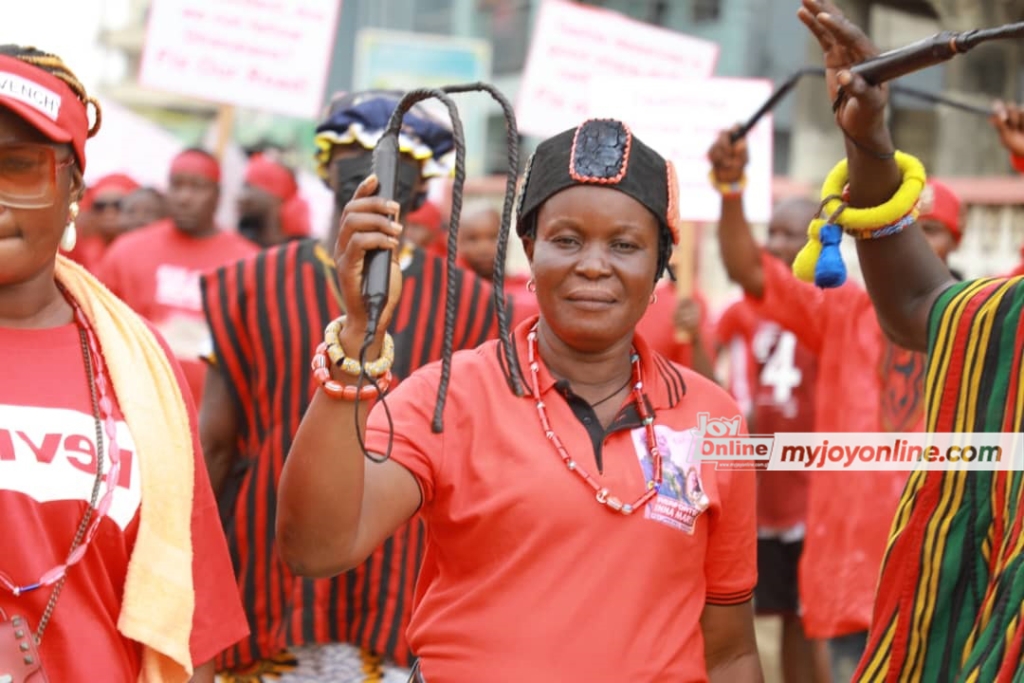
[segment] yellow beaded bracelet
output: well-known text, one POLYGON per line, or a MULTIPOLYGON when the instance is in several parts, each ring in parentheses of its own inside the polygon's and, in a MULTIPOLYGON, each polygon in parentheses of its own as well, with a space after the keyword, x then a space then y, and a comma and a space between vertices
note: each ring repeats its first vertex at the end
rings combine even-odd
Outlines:
POLYGON ((327 353, 332 363, 343 372, 351 376, 358 377, 364 373, 371 378, 383 377, 391 368, 394 362, 395 350, 393 339, 390 334, 385 333, 383 348, 380 356, 377 360, 361 365, 358 360, 346 356, 338 338, 348 317, 344 315, 328 324, 325 330, 324 337, 327 353))
POLYGON ((714 170, 709 172, 709 180, 718 193, 724 197, 735 197, 741 195, 746 188, 747 179, 745 175, 740 178, 740 180, 733 182, 725 182, 719 181, 715 175, 714 170))
POLYGON ((876 207, 858 209, 849 207, 845 202, 844 193, 848 178, 848 162, 844 159, 830 172, 822 188, 820 213, 809 225, 807 242, 794 261, 793 272, 801 280, 814 283, 823 288, 837 287, 846 281, 846 269, 840 253, 839 246, 844 231, 865 239, 890 234, 914 212, 926 181, 924 165, 913 156, 897 151, 894 158, 903 176, 901 186, 889 201, 876 207))

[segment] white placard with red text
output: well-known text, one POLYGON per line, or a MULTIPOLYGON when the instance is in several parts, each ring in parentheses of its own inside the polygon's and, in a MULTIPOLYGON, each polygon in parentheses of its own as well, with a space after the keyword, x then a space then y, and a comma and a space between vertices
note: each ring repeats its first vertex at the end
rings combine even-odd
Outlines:
MULTIPOLYGON (((719 131, 747 120, 771 95, 773 85, 767 80, 720 78, 667 82, 661 78, 603 80, 600 85, 589 90, 591 116, 617 118, 626 122, 636 136, 675 164, 680 186, 679 203, 683 221, 718 222, 721 210, 721 198, 709 182, 710 163, 707 154, 719 131)), ((763 224, 769 220, 772 206, 773 130, 771 115, 765 115, 747 136, 749 160, 744 204, 748 221, 763 224)))
POLYGON ((140 71, 140 81, 144 86, 216 102, 282 114, 299 118, 316 118, 321 111, 341 0, 152 0, 145 45, 140 71))
POLYGON ((709 77, 714 73, 719 51, 717 44, 641 22, 611 11, 558 0, 545 0, 539 8, 528 56, 517 99, 516 115, 519 129, 524 134, 548 137, 573 127, 589 116, 588 93, 592 85, 605 79, 632 78, 660 78, 663 82, 689 78, 709 77))

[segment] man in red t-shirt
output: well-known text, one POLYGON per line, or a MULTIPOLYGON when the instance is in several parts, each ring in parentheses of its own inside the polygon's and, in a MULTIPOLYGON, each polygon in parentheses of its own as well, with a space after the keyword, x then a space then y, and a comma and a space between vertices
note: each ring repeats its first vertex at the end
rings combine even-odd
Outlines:
MULTIPOLYGON (((747 416, 751 434, 814 431, 814 389, 817 378, 816 355, 797 339, 796 334, 761 314, 749 301, 743 299, 729 306, 719 319, 715 336, 723 350, 728 353, 730 372, 728 388, 747 416)), ((782 618, 781 655, 784 682, 789 683, 828 679, 827 659, 824 650, 806 638, 802 624, 798 585, 798 571, 806 527, 809 473, 795 471, 774 471, 758 473, 758 583, 755 592, 755 610, 760 616, 777 615, 782 618)), ((818 208, 810 199, 794 198, 777 204, 770 221, 765 251, 790 267, 805 240, 806 226, 818 208)))
MULTIPOLYGON (((709 152, 715 179, 723 196, 719 240, 723 261, 730 278, 742 286, 748 303, 759 313, 791 331, 818 359, 818 381, 815 391, 815 429, 820 432, 912 432, 924 429, 924 355, 895 346, 883 333, 866 289, 850 281, 838 288, 824 290, 796 278, 790 267, 767 253, 756 243, 743 211, 742 184, 747 158, 745 141, 732 142, 727 132, 721 134, 709 152)), ((829 640, 834 679, 849 680, 866 645, 877 580, 891 525, 908 473, 896 471, 816 472, 810 480, 804 548, 800 563, 799 585, 804 629, 808 638, 829 640)), ((959 200, 942 185, 929 180, 929 191, 922 195, 919 223, 931 224, 929 240, 935 252, 945 259, 957 243, 944 232, 960 231, 959 200)))
POLYGON ((111 291, 144 317, 150 320, 166 340, 184 370, 193 397, 198 405, 201 397, 206 365, 199 359, 208 353, 211 341, 203 311, 199 280, 201 274, 258 252, 258 247, 238 234, 219 230, 214 219, 220 195, 220 164, 206 151, 191 149, 183 152, 171 163, 167 200, 170 218, 122 236, 111 245, 97 268, 97 276, 111 291))

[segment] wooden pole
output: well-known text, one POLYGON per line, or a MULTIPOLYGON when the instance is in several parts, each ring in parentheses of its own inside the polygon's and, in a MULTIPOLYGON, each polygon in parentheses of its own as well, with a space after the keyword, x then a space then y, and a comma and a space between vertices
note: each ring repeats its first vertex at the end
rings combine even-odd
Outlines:
MULTIPOLYGON (((694 292, 696 249, 698 224, 690 222, 681 222, 680 227, 680 239, 672 257, 673 268, 676 279, 676 294, 678 302, 692 297, 694 292)), ((677 343, 687 343, 691 341, 690 335, 687 331, 677 329, 675 333, 677 343)))
POLYGON ((235 119, 235 107, 230 105, 221 105, 218 109, 218 113, 216 121, 216 130, 217 130, 214 154, 219 161, 223 161, 224 156, 232 139, 235 119))

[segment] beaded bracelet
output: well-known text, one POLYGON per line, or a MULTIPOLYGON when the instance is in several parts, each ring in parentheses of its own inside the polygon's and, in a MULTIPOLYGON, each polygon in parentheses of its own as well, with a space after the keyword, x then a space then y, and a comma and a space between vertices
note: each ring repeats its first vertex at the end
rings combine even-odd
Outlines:
POLYGON ((393 339, 390 334, 385 333, 384 343, 381 355, 377 360, 362 365, 355 359, 346 357, 343 349, 339 341, 339 336, 348 317, 344 315, 329 323, 325 330, 324 341, 328 357, 334 365, 350 376, 358 377, 365 373, 369 377, 380 377, 390 371, 394 361, 395 349, 393 339))
POLYGON ((894 158, 903 176, 901 185, 891 199, 880 206, 860 209, 847 206, 848 161, 844 159, 829 174, 821 190, 821 206, 818 217, 811 221, 808 230, 808 240, 794 261, 793 272, 801 280, 813 283, 822 288, 837 287, 845 282, 847 273, 839 248, 844 230, 864 239, 881 237, 901 231, 910 221, 897 227, 907 216, 914 213, 926 180, 923 164, 913 156, 897 151, 894 158))
POLYGON ((712 185, 719 194, 726 198, 733 198, 741 195, 745 189, 747 181, 745 174, 740 180, 732 182, 725 182, 719 181, 716 177, 713 169, 708 175, 712 185))
POLYGON ((873 230, 883 226, 891 225, 912 211, 919 199, 926 182, 926 174, 923 164, 913 156, 897 151, 895 155, 895 160, 903 176, 901 186, 890 200, 879 206, 867 208, 850 208, 843 197, 844 192, 848 194, 848 162, 844 159, 835 166, 826 179, 821 191, 822 209, 824 215, 829 216, 841 211, 841 223, 844 228, 856 230, 873 230))
POLYGON ((863 231, 859 231, 847 229, 845 232, 859 240, 872 239, 877 239, 897 234, 916 221, 918 217, 918 212, 916 209, 892 224, 872 230, 863 231))
POLYGON ((336 381, 331 378, 327 347, 326 343, 321 343, 318 347, 311 364, 314 377, 328 396, 334 399, 349 401, 360 400, 372 400, 388 389, 392 380, 392 374, 388 370, 378 382, 368 384, 360 388, 352 385, 345 385, 336 381))

